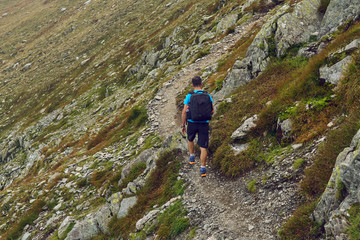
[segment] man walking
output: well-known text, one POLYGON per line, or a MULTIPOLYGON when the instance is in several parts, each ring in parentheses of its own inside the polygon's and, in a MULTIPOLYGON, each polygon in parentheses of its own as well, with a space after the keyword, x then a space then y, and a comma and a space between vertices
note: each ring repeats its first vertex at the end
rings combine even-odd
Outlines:
POLYGON ((201 77, 197 76, 192 79, 192 83, 194 91, 188 94, 185 99, 184 104, 184 108, 182 112, 182 121, 181 130, 184 135, 185 133, 185 124, 187 119, 188 121, 187 133, 188 137, 188 144, 190 155, 188 162, 191 164, 195 164, 194 141, 196 134, 198 134, 198 142, 197 142, 200 147, 201 152, 200 157, 201 166, 200 171, 202 177, 205 177, 207 172, 205 167, 207 156, 207 150, 209 142, 209 121, 214 111, 213 105, 213 101, 210 95, 206 92, 202 90, 202 82, 201 77))

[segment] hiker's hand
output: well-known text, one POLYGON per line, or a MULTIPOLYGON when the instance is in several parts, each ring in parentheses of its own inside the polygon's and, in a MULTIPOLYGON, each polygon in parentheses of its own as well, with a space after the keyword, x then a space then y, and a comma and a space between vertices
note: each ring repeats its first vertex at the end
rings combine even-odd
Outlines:
POLYGON ((181 131, 184 136, 185 134, 186 127, 185 126, 181 126, 181 131))

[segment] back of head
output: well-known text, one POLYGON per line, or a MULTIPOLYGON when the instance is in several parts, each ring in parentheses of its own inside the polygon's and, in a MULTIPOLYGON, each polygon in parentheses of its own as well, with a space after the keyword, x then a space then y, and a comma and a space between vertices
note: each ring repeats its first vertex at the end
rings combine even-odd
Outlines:
POLYGON ((193 87, 200 87, 202 85, 202 81, 200 76, 196 76, 192 78, 192 83, 193 87))

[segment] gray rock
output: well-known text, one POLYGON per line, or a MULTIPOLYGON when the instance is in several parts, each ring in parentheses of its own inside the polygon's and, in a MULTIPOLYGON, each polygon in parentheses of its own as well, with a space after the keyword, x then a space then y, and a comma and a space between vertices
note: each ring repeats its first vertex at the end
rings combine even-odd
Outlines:
POLYGON ((360 39, 356 39, 354 40, 349 44, 345 47, 344 51, 349 52, 355 51, 355 50, 359 49, 360 41, 360 39))
POLYGON ((298 53, 298 56, 303 56, 309 58, 310 58, 318 53, 319 49, 319 43, 315 42, 313 43, 311 43, 300 49, 298 53))
POLYGON ((215 94, 215 98, 219 99, 223 98, 227 95, 233 90, 248 83, 252 78, 251 67, 249 64, 248 59, 244 59, 241 61, 239 60, 235 62, 231 72, 228 74, 224 80, 224 84, 223 89, 219 93, 215 94))
POLYGON ((31 233, 27 232, 25 232, 22 237, 21 240, 26 240, 30 239, 31 235, 31 233))
POLYGON ((235 144, 231 145, 231 147, 235 153, 235 155, 239 155, 238 154, 247 150, 249 146, 249 143, 244 143, 246 144, 235 144))
POLYGON ((350 63, 351 63, 353 59, 350 55, 339 62, 329 67, 327 66, 321 67, 319 71, 320 71, 320 79, 322 79, 329 83, 338 85, 339 82, 344 76, 350 63))
POLYGON ((28 63, 24 65, 24 70, 27 70, 31 68, 32 64, 30 63, 28 63))
POLYGON ((348 226, 346 219, 348 209, 354 204, 360 202, 360 180, 359 176, 360 172, 360 164, 358 160, 360 157, 360 129, 352 140, 350 147, 345 148, 337 157, 334 169, 325 191, 324 192, 313 214, 314 219, 318 222, 325 225, 326 234, 337 239, 345 236, 344 231, 348 226), (347 190, 343 200, 338 198, 338 190, 343 186, 347 190))
POLYGON ((282 121, 279 119, 278 118, 277 129, 278 137, 280 134, 282 142, 283 141, 292 141, 291 130, 292 132, 292 123, 291 119, 287 119, 283 121, 282 121))
POLYGON ((356 17, 357 17, 360 11, 360 5, 358 0, 333 0, 329 3, 328 7, 321 24, 320 35, 320 37, 324 36, 337 30, 338 26, 339 26, 347 21, 356 17))
POLYGON ((120 208, 120 204, 123 198, 123 197, 122 193, 119 192, 117 193, 112 194, 110 198, 107 200, 109 207, 109 208, 112 213, 116 213, 118 212, 120 208))
POLYGON ((318 8, 320 4, 320 0, 304 0, 297 4, 294 9, 292 13, 285 14, 278 19, 277 24, 277 28, 275 38, 277 53, 278 57, 283 55, 289 47, 295 44, 303 42, 309 41, 310 37, 313 33, 318 31, 321 21, 321 17, 318 13, 318 8))
POLYGON ((104 204, 93 216, 93 217, 96 222, 97 227, 98 227, 101 232, 107 234, 108 232, 108 224, 114 214, 111 212, 109 207, 105 205, 104 204))
POLYGON ((68 234, 65 240, 86 240, 96 236, 101 233, 96 220, 93 215, 90 214, 81 221, 77 222, 76 223, 73 228, 68 234))
POLYGON ((135 205, 137 201, 137 197, 135 196, 127 198, 126 198, 122 200, 120 208, 118 213, 117 216, 119 218, 126 216, 130 208, 131 208, 135 205))
POLYGON ((137 231, 139 231, 144 228, 146 224, 154 219, 155 219, 155 218, 160 212, 160 210, 153 210, 151 211, 145 216, 141 219, 137 221, 136 226, 137 231))
POLYGON ((256 121, 258 120, 258 116, 256 115, 253 116, 253 117, 246 119, 240 127, 232 133, 231 138, 235 140, 244 139, 248 133, 252 128, 256 127, 256 121))
POLYGON ((60 239, 64 237, 65 232, 69 226, 70 224, 75 222, 75 219, 69 216, 67 216, 63 221, 58 229, 58 236, 60 239))
POLYGON ((216 29, 216 33, 223 33, 230 27, 235 25, 238 19, 238 14, 236 13, 234 14, 230 14, 222 18, 218 24, 216 29))
POLYGON ((213 39, 216 35, 214 32, 208 32, 204 33, 204 34, 200 36, 199 41, 200 44, 206 41, 213 39))

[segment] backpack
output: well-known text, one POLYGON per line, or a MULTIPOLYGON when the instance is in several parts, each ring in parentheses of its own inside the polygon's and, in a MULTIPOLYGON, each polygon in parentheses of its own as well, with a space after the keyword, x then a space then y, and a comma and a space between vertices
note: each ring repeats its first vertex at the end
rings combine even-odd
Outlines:
POLYGON ((202 91, 194 92, 190 92, 191 96, 190 97, 190 104, 189 102, 190 111, 189 118, 194 121, 204 121, 211 120, 212 116, 212 110, 213 110, 211 98, 207 92, 200 90, 202 91))

